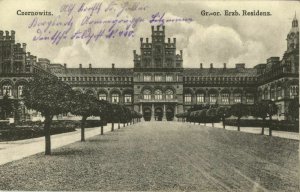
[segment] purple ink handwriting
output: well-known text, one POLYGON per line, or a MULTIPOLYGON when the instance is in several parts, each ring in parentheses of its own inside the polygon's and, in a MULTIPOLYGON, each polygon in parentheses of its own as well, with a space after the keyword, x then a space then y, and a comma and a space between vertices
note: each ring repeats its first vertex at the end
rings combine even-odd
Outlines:
POLYGON ((54 45, 58 45, 64 41, 73 40, 82 40, 87 44, 92 42, 96 42, 100 39, 129 38, 133 38, 138 25, 147 22, 156 25, 164 25, 168 23, 175 23, 182 22, 189 23, 193 21, 193 18, 167 17, 164 12, 157 12, 149 15, 149 6, 140 2, 126 1, 113 1, 106 3, 102 2, 86 3, 73 3, 61 5, 58 16, 48 17, 34 17, 28 25, 28 29, 33 31, 33 41, 49 41, 54 45))

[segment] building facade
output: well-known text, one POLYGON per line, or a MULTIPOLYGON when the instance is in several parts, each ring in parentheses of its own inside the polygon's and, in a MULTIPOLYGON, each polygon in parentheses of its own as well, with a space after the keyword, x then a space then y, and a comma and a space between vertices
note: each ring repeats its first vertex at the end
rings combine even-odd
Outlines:
POLYGON ((8 94, 14 98, 20 98, 21 82, 26 83, 34 74, 53 75, 72 86, 75 90, 93 95, 98 98, 114 103, 120 103, 142 113, 146 120, 173 120, 175 114, 186 111, 193 105, 202 104, 215 104, 227 106, 237 103, 252 104, 257 101, 269 99, 274 100, 280 109, 278 116, 281 120, 287 118, 288 105, 293 98, 299 95, 299 31, 298 22, 295 16, 292 22, 292 27, 287 36, 287 49, 282 58, 276 57, 269 57, 265 63, 259 64, 252 68, 246 68, 245 63, 237 63, 234 68, 228 68, 225 62, 222 68, 215 68, 212 63, 206 69, 201 62, 198 68, 183 68, 183 50, 177 51, 176 39, 165 38, 166 32, 165 26, 151 27, 151 38, 140 39, 140 48, 139 53, 134 49, 133 54, 133 68, 117 68, 113 63, 111 68, 93 68, 91 63, 87 69, 80 64, 78 68, 68 68, 66 64, 53 64, 47 59, 38 59, 26 52, 26 44, 15 44, 14 39, 15 32, 11 31, 11 37, 7 32, 5 36, 0 31, 0 75, 1 95, 8 94))

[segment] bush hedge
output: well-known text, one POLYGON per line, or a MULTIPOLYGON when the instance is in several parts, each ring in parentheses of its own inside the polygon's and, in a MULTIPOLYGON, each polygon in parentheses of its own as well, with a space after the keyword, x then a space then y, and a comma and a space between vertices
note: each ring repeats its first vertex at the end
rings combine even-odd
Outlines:
MULTIPOLYGON (((299 132, 299 121, 293 122, 285 120, 280 121, 274 120, 273 119, 271 125, 273 129, 273 130, 284 131, 295 132, 299 132)), ((240 126, 243 127, 269 127, 269 120, 266 120, 266 122, 264 122, 260 119, 241 119, 240 122, 240 126)), ((225 121, 225 125, 233 126, 237 126, 237 120, 235 119, 226 119, 225 121)))
MULTIPOLYGON (((44 131, 43 129, 44 123, 43 123, 39 121, 33 122, 27 121, 29 122, 23 122, 19 123, 16 125, 12 124, 10 125, 0 126, 0 141, 9 141, 26 139, 39 137, 44 136, 44 131)), ((51 133, 52 135, 57 134, 75 131, 76 128, 80 128, 81 123, 80 121, 64 120, 55 120, 52 124, 51 129, 51 133)), ((86 128, 92 127, 96 127, 101 126, 102 122, 98 120, 90 120, 86 121, 86 128)))

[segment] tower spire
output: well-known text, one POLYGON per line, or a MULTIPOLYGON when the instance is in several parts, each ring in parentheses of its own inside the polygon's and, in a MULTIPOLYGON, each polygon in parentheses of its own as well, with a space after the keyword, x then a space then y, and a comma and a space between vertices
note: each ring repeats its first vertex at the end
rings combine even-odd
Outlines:
POLYGON ((296 10, 295 13, 292 23, 292 28, 298 28, 298 21, 296 15, 296 10))

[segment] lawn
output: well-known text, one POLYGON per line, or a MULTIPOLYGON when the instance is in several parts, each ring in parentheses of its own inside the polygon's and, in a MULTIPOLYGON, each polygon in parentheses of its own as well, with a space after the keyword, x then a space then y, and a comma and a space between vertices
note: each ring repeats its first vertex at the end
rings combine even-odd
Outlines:
POLYGON ((299 141, 212 128, 184 123, 171 122, 146 122, 133 125, 102 136, 97 136, 89 139, 84 143, 79 142, 54 150, 52 156, 46 156, 40 154, 0 166, 0 190, 92 190, 96 191, 103 190, 127 190, 142 191, 156 190, 171 191, 175 190, 202 191, 265 191, 269 190, 288 191, 299 191, 299 160, 298 153, 299 141))

